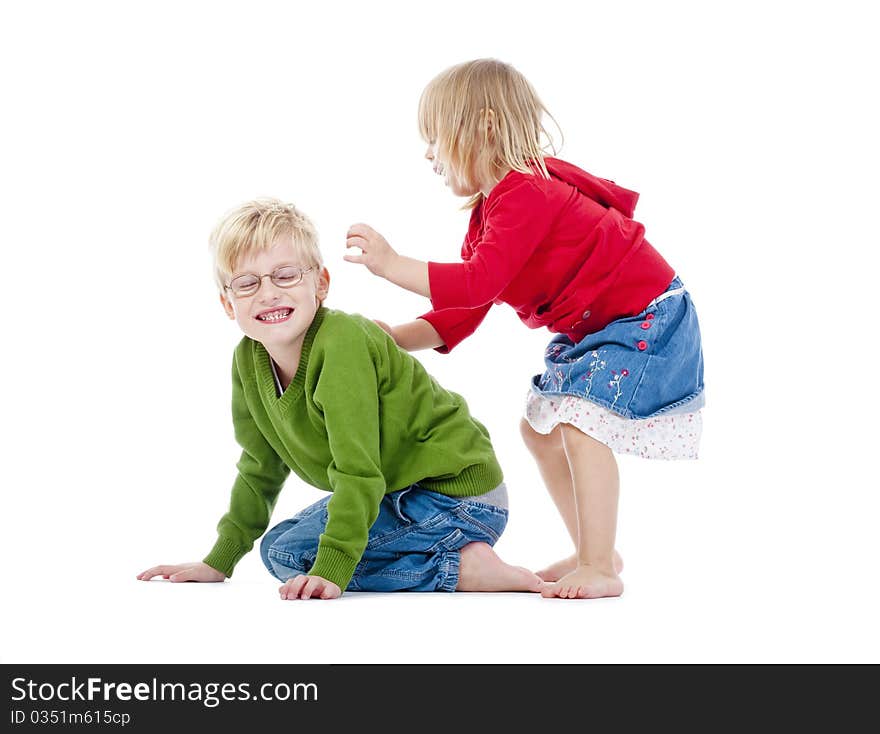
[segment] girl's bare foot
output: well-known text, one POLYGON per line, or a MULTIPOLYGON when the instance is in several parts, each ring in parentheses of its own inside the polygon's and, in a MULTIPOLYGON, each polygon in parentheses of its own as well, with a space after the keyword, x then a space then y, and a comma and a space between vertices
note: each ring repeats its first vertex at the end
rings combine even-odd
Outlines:
MULTIPOLYGON (((559 580, 564 576, 577 568, 577 559, 576 554, 552 564, 546 568, 538 571, 537 574, 542 580, 549 582, 555 582, 559 580)), ((623 569, 623 560, 617 551, 615 550, 613 560, 614 571, 619 575, 623 569)))
POLYGON ((455 591, 490 592, 503 592, 507 591, 524 592, 539 592, 544 584, 537 575, 525 568, 512 566, 505 563, 486 542, 472 542, 462 548, 460 554, 459 580, 455 591))
POLYGON ((623 592, 623 584, 619 577, 616 573, 603 571, 595 567, 581 565, 554 583, 545 583, 541 591, 542 596, 546 597, 591 599, 595 598, 620 596, 623 592))

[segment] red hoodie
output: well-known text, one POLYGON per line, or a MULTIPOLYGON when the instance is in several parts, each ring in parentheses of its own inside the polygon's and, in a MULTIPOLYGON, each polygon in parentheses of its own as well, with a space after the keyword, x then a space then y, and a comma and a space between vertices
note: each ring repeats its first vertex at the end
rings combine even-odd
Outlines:
POLYGON ((509 303, 529 328, 548 327, 551 332, 565 333, 574 343, 621 317, 637 315, 669 285, 675 272, 644 238, 644 226, 631 219, 639 194, 590 174, 566 162, 549 157, 544 159, 551 179, 510 171, 473 210, 461 253, 463 263, 428 263, 432 311, 420 316, 432 324, 446 344, 439 351, 448 352, 476 329, 493 303, 509 303))

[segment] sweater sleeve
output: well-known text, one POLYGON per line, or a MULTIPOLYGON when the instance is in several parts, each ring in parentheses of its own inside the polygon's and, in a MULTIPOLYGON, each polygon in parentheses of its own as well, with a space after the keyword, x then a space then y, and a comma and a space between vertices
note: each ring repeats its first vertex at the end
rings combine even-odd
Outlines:
POLYGON ((203 560, 207 564, 229 576, 240 559, 252 549, 254 541, 264 533, 268 525, 278 495, 290 471, 265 438, 254 421, 246 402, 240 374, 234 360, 233 369, 232 409, 235 438, 243 450, 237 465, 238 473, 233 485, 229 510, 221 519, 217 527, 218 538, 213 548, 203 560))
POLYGON ((435 350, 441 353, 447 353, 475 331, 485 317, 492 306, 491 302, 473 309, 464 308, 454 309, 433 310, 418 317, 427 321, 433 326, 445 343, 435 350))
POLYGON ((333 582, 345 590, 365 549, 369 530, 375 521, 386 490, 386 481, 381 467, 380 448, 378 377, 380 351, 356 325, 343 338, 324 345, 320 374, 314 392, 314 402, 323 413, 332 462, 327 471, 332 494, 327 506, 328 520, 324 531, 319 538, 317 557, 310 573, 333 582))
POLYGON ((433 309, 438 310, 453 308, 476 308, 492 302, 517 275, 549 232, 555 217, 544 190, 532 180, 524 179, 509 190, 499 194, 495 200, 487 200, 484 214, 485 220, 482 236, 474 242, 472 256, 461 263, 428 263, 430 293, 433 309))

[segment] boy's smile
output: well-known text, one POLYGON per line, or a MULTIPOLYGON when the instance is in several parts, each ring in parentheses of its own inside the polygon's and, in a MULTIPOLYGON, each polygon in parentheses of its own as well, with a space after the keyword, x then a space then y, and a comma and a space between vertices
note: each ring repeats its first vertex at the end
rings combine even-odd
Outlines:
POLYGON ((278 309, 271 309, 258 314, 256 317, 261 322, 274 324, 281 323, 288 320, 293 313, 294 309, 286 307, 278 309))

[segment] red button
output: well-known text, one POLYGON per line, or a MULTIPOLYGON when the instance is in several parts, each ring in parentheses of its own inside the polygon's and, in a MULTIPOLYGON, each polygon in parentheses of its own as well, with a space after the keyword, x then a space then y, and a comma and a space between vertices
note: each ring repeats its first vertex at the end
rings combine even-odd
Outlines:
POLYGON ((646 315, 646 319, 648 320, 652 320, 654 318, 654 314, 652 313, 650 313, 646 315))
POLYGON ((651 325, 650 321, 645 321, 641 323, 641 328, 644 330, 650 329, 651 325))
POLYGON ((645 341, 639 341, 637 345, 638 349, 642 351, 646 350, 648 345, 645 341))

